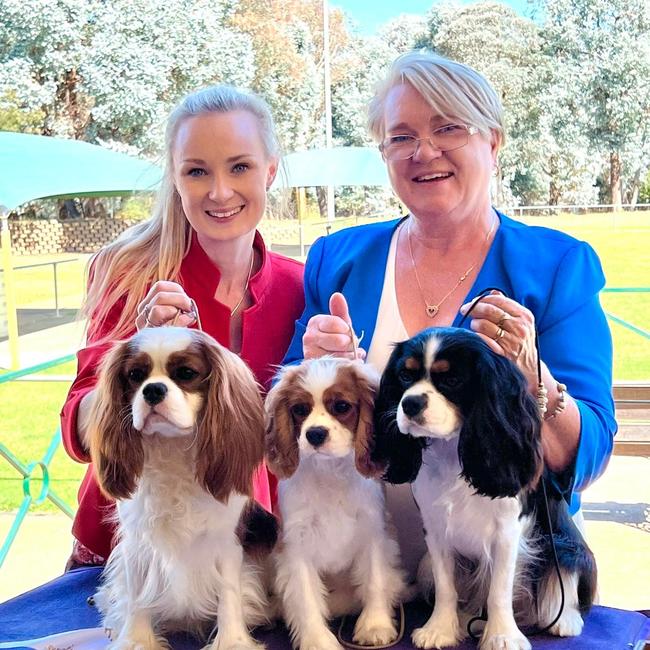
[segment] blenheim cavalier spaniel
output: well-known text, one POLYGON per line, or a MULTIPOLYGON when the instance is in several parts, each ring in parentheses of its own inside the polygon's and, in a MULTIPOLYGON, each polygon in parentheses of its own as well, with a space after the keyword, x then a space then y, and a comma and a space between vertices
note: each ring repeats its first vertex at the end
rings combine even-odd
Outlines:
POLYGON ((187 630, 205 638, 218 629, 210 649, 260 648, 249 633, 249 627, 268 619, 268 606, 259 571, 245 547, 254 542, 273 544, 277 530, 252 499, 252 475, 263 460, 263 405, 255 379, 243 361, 202 332, 180 327, 145 328, 131 339, 117 344, 103 361, 89 423, 91 454, 102 491, 117 501, 118 542, 110 556, 96 601, 112 639, 111 648, 167 648, 162 635, 173 630, 187 630), (257 539, 250 522, 265 524, 267 536, 257 539))
POLYGON ((581 615, 591 607, 596 583, 595 560, 569 515, 566 504, 546 479, 549 493, 548 507, 562 580, 558 581, 541 479, 544 472, 541 441, 541 419, 534 399, 529 395, 524 377, 512 362, 494 353, 475 333, 455 328, 431 328, 396 346, 383 375, 376 403, 374 460, 386 467, 385 479, 393 483, 412 482, 413 493, 422 516, 429 554, 419 573, 435 590, 435 605, 430 619, 412 634, 413 643, 420 648, 442 648, 458 644, 466 634, 458 610, 470 618, 487 607, 487 620, 479 646, 484 650, 529 650, 530 644, 516 624, 546 627, 554 621, 564 600, 562 614, 549 631, 560 636, 580 635, 583 625, 581 615))
POLYGON ((378 469, 370 460, 369 446, 372 435, 374 398, 376 385, 375 373, 359 362, 325 357, 282 369, 278 382, 266 399, 267 423, 266 451, 268 465, 279 478, 280 539, 276 551, 276 587, 281 597, 284 617, 297 647, 304 649, 340 649, 340 644, 326 624, 329 617, 362 610, 354 629, 354 642, 370 645, 383 645, 395 640, 398 634, 393 617, 393 609, 403 595, 404 585, 397 543, 387 527, 382 485, 376 478, 378 469))

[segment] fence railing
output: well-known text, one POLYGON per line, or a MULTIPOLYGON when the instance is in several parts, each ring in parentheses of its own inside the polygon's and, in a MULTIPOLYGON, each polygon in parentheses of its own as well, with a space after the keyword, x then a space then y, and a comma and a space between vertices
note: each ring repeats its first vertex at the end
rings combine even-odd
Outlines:
POLYGON ((14 271, 39 267, 52 265, 53 269, 53 282, 56 317, 60 317, 59 306, 59 298, 58 283, 57 266, 61 264, 78 261, 78 258, 69 258, 71 259, 58 260, 47 262, 38 263, 26 265, 22 265, 13 267, 14 271))
MULTIPOLYGON (((25 464, 18 459, 4 444, 0 443, 0 454, 22 477, 23 499, 8 533, 0 549, 0 566, 1 568, 25 518, 31 506, 41 504, 47 499, 53 503, 66 515, 73 519, 74 513, 72 508, 62 500, 50 486, 49 465, 61 442, 61 432, 59 427, 53 436, 43 457, 25 464), (42 483, 38 496, 33 496, 31 483, 39 470, 42 483)), ((27 368, 6 373, 0 376, 0 384, 4 384, 73 360, 75 355, 68 355, 27 368)))

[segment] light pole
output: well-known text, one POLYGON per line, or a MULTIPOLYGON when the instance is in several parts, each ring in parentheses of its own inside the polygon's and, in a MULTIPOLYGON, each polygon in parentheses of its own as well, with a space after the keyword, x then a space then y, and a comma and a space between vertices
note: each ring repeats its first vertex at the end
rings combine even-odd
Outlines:
MULTIPOLYGON (((327 0, 323 0, 323 17, 324 81, 325 114, 326 148, 332 149, 332 124, 331 91, 330 55, 329 36, 329 17, 328 4, 327 0)), ((335 210, 334 187, 331 185, 327 185, 327 222, 333 222, 335 217, 335 210)))

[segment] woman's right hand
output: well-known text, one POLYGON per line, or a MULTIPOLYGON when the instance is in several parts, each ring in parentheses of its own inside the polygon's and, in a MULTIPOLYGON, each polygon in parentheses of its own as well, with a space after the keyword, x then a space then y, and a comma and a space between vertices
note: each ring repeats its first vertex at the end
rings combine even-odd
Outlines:
POLYGON ((138 306, 135 324, 138 330, 148 327, 156 327, 174 324, 179 327, 187 327, 196 321, 193 302, 185 292, 182 286, 175 282, 167 281, 158 281, 152 285, 148 293, 138 306))
POLYGON ((335 293, 330 298, 329 307, 330 314, 320 314, 313 316, 309 319, 303 339, 303 355, 305 359, 316 358, 327 355, 350 358, 355 358, 353 350, 356 349, 356 359, 365 359, 366 353, 362 348, 358 348, 358 339, 354 333, 345 296, 340 293, 335 293))

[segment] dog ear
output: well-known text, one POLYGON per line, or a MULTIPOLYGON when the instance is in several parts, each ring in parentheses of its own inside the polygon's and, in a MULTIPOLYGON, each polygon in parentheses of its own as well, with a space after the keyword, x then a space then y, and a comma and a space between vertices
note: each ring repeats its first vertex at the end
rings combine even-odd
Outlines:
POLYGON ((101 364, 95 397, 90 411, 87 430, 90 441, 90 451, 98 482, 103 493, 114 499, 128 499, 135 490, 144 465, 144 452, 141 434, 133 427, 129 397, 127 379, 124 375, 125 362, 131 354, 131 347, 128 340, 117 344, 107 355, 101 364))
POLYGON ((404 434, 399 430, 396 419, 397 411, 403 390, 396 373, 396 366, 403 353, 403 344, 398 344, 393 351, 382 376, 375 404, 374 415, 374 436, 371 456, 372 462, 384 468, 383 480, 396 484, 414 481, 420 469, 422 461, 422 453, 425 443, 425 439, 413 437, 409 434, 404 434))
POLYGON ((299 456, 298 437, 295 430, 295 425, 289 409, 292 387, 299 372, 299 367, 288 367, 283 371, 279 380, 267 395, 265 405, 266 420, 265 441, 265 452, 267 464, 273 473, 280 479, 286 479, 293 475, 299 464, 299 456))
POLYGON ((263 406, 259 388, 250 370, 240 358, 205 335, 199 341, 211 369, 207 394, 198 421, 196 476, 199 483, 217 499, 225 502, 232 491, 251 496, 253 474, 263 460, 263 406))
POLYGON ((509 360, 487 349, 478 356, 475 366, 480 388, 476 393, 476 400, 472 403, 469 415, 465 417, 459 438, 458 453, 462 470, 461 474, 479 494, 493 498, 517 495, 523 488, 532 488, 537 484, 543 468, 541 440, 541 418, 535 401, 528 391, 526 379, 515 365, 509 360))
POLYGON ((378 384, 378 379, 370 366, 362 365, 358 362, 354 361, 352 365, 356 393, 359 400, 359 409, 358 420, 354 438, 355 464, 358 471, 361 475, 370 478, 380 477, 385 469, 384 465, 373 460, 372 455, 374 440, 374 412, 375 400, 378 384))

